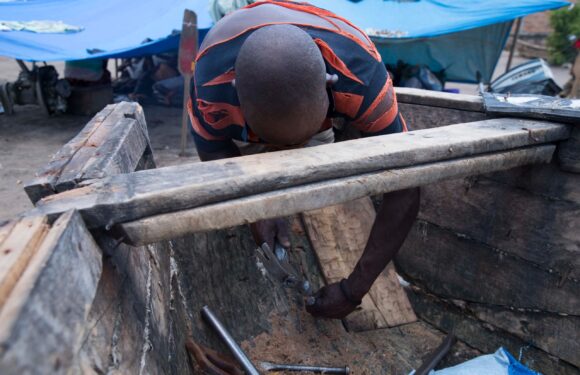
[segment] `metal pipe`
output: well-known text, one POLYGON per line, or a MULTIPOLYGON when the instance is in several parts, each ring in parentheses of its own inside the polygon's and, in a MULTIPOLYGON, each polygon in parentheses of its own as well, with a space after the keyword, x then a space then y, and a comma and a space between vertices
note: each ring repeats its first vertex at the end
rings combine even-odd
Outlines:
POLYGON ((262 368, 266 371, 300 371, 317 373, 326 374, 350 374, 350 370, 348 366, 342 367, 329 367, 319 366, 297 365, 276 364, 268 362, 261 362, 260 364, 262 368))
POLYGON ((223 325, 213 313, 208 306, 204 306, 201 311, 202 316, 208 324, 212 326, 228 347, 234 356, 242 366, 245 371, 250 375, 259 375, 259 373, 246 355, 232 337, 223 325))
POLYGON ((507 64, 505 72, 509 71, 512 61, 515 49, 521 26, 522 21, 521 17, 517 19, 516 24, 516 29, 514 34, 507 64))
POLYGON ((437 365, 449 351, 456 340, 456 338, 452 331, 450 332, 443 341, 429 356, 423 363, 415 373, 415 375, 426 375, 437 366, 437 365))

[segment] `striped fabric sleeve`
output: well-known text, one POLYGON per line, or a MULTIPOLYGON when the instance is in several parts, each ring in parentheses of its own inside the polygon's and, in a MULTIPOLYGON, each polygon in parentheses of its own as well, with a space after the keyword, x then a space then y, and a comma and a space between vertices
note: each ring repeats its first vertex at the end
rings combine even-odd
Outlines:
POLYGON ((196 106, 192 104, 196 97, 191 97, 187 105, 188 112, 192 127, 191 130, 195 145, 198 151, 210 153, 217 152, 226 149, 230 146, 230 141, 225 137, 212 134, 209 125, 205 123, 196 106))
POLYGON ((369 106, 351 123, 366 136, 389 134, 408 131, 404 120, 400 114, 392 82, 385 68, 382 64, 376 71, 374 80, 369 86, 366 95, 373 96, 369 106))

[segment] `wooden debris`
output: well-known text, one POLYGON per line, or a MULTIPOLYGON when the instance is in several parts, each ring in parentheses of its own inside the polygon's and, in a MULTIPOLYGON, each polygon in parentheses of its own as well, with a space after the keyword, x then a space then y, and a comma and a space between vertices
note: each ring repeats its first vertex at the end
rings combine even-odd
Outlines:
MULTIPOLYGON (((369 236, 376 214, 370 198, 366 197, 357 200, 316 210, 304 212, 303 217, 306 230, 318 259, 327 283, 335 283, 348 276, 361 256, 369 236)), ((392 327, 416 321, 416 317, 404 292, 400 285, 393 265, 389 264, 386 270, 379 277, 369 292, 364 298, 360 309, 348 316, 345 320, 349 329, 360 331, 388 327, 392 327)))

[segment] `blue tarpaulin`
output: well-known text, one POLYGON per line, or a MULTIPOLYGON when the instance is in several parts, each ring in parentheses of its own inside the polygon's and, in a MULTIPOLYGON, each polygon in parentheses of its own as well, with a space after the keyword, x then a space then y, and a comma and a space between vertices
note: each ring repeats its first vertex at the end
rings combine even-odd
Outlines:
POLYGON ((29 0, 24 1, 0 2, 0 21, 35 21, 42 20, 59 21, 82 28, 81 32, 56 34, 36 33, 28 31, 0 31, 0 55, 31 61, 46 61, 73 60, 102 57, 117 57, 136 56, 175 49, 178 45, 184 9, 190 9, 196 12, 198 19, 198 29, 207 30, 212 26, 207 0, 29 0))
MULTIPOLYGON (((507 38, 512 21, 528 14, 569 5, 567 1, 557 0, 384 0, 364 0, 357 2, 346 0, 310 0, 313 4, 343 16, 372 35, 378 33, 373 38, 386 63, 394 64, 398 59, 413 64, 425 64, 434 70, 446 69, 447 79, 455 81, 476 82, 477 72, 484 82, 488 82, 507 38)), ((31 61, 73 60, 102 57, 127 57, 161 52, 177 48, 183 13, 185 8, 195 11, 198 16, 198 27, 203 37, 212 24, 209 14, 208 0, 16 0, 8 2, 0 2, 0 21, 60 21, 83 29, 79 33, 41 34, 28 31, 0 31, 0 55, 31 61)))

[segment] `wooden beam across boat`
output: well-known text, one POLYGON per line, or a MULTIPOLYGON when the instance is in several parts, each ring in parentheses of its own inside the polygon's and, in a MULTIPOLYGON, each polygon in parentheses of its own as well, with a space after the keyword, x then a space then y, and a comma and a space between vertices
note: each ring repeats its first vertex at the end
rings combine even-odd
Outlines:
MULTIPOLYGON (((350 183, 364 186, 374 180, 363 174, 416 166, 409 173, 416 176, 413 180, 391 173, 399 188, 411 187, 442 179, 438 177, 422 178, 433 166, 420 166, 425 164, 452 160, 470 166, 470 161, 461 159, 567 139, 570 133, 568 126, 555 123, 514 119, 494 119, 380 137, 367 138, 310 148, 178 166, 118 175, 100 179, 87 186, 47 197, 39 202, 33 214, 45 214, 55 217, 72 208, 79 210, 89 227, 110 227, 116 224, 161 214, 185 210, 249 196, 259 200, 259 195, 299 186, 302 194, 307 194, 311 185, 312 192, 320 190, 320 184, 333 184, 332 180, 358 176, 350 183)), ((466 169, 459 171, 456 163, 441 163, 437 168, 441 175, 457 176, 466 174, 466 169)), ((520 153, 513 154, 517 161, 513 166, 548 160, 552 154, 544 152, 540 159, 529 154, 522 163, 520 153)), ((344 201, 351 198, 354 185, 344 189, 344 201)), ((379 193, 378 184, 373 188, 364 188, 367 194, 379 193)), ((263 219, 267 215, 255 213, 256 219, 263 219)), ((495 155, 500 160, 510 160, 504 155, 495 155)), ((501 169, 479 168, 486 171, 501 169)), ((335 204, 341 201, 334 201, 327 204, 335 204)), ((382 191, 397 190, 390 188, 382 191)))
POLYGON ((482 96, 474 95, 461 94, 433 91, 412 88, 400 87, 396 88, 397 99, 399 103, 406 103, 410 104, 461 110, 466 111, 481 112, 485 112, 485 109, 482 96))

